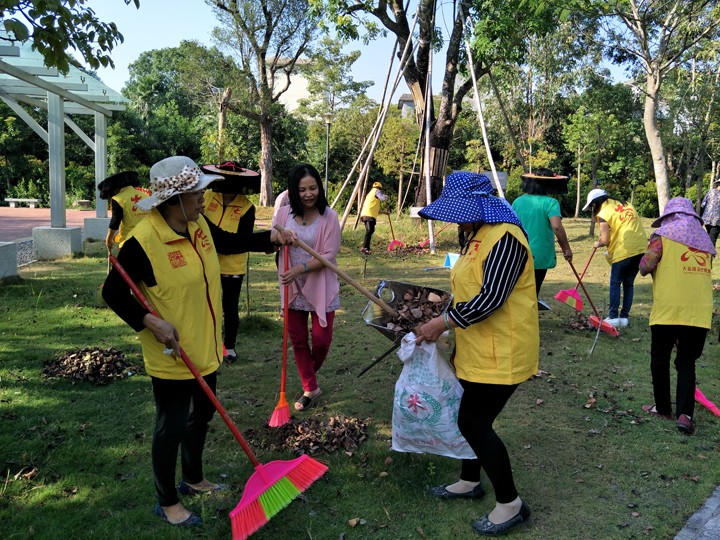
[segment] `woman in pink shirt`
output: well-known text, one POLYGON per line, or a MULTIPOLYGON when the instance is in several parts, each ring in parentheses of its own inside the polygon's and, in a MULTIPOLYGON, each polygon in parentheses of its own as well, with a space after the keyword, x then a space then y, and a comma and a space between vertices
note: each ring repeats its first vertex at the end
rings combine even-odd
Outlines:
MULTIPOLYGON (((289 303, 288 328, 297 367, 303 388, 303 394, 294 406, 299 411, 308 408, 321 393, 316 376, 327 356, 331 342, 335 310, 339 308, 339 284, 336 274, 302 249, 298 247, 290 247, 290 268, 280 267, 278 271, 282 294, 284 285, 288 285, 289 303), (308 329, 308 314, 311 320, 311 333, 308 329)), ((279 208, 273 220, 273 226, 277 223, 288 229, 295 231, 298 237, 334 264, 340 248, 341 234, 337 213, 329 207, 319 173, 312 165, 302 164, 296 166, 290 173, 288 180, 289 205, 279 208)))

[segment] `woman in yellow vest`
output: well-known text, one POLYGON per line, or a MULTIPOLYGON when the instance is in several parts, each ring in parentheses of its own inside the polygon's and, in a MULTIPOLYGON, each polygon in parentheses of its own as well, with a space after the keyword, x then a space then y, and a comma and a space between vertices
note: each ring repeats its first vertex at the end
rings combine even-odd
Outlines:
POLYGON ((498 535, 527 522, 530 516, 530 508, 519 496, 514 483, 510 459, 505 445, 493 428, 493 423, 518 386, 538 372, 539 332, 533 261, 526 236, 517 216, 506 201, 492 195, 492 187, 486 176, 468 172, 454 172, 448 176, 440 197, 419 212, 422 217, 458 224, 466 239, 459 258, 451 271, 451 286, 454 297, 452 309, 415 329, 417 342, 435 341, 447 330, 455 329, 454 364, 458 378, 464 390, 458 413, 458 428, 476 454, 477 459, 463 460, 459 482, 433 487, 430 494, 445 499, 480 499, 485 493, 480 483, 480 470, 484 469, 495 491, 496 507, 472 525, 474 530, 483 535, 498 535))
POLYGON ((647 243, 647 237, 640 218, 632 204, 625 201, 610 198, 604 189, 593 189, 588 194, 584 211, 591 209, 599 224, 600 232, 598 241, 594 244, 594 248, 607 247, 606 258, 611 265, 608 316, 604 321, 615 327, 627 327, 629 323, 629 314, 633 303, 634 281, 638 272, 638 266, 647 243), (621 288, 622 286, 622 306, 620 306, 621 288))
MULTIPOLYGON (((250 233, 254 230, 255 214, 255 207, 245 195, 260 192, 260 173, 243 168, 237 162, 229 161, 217 165, 206 165, 202 167, 203 172, 222 175, 224 179, 214 182, 205 193, 205 209, 203 213, 208 220, 229 233, 250 233)), ((221 278, 223 318, 223 341, 226 349, 225 362, 231 365, 237 358, 235 347, 239 323, 238 306, 241 289, 248 263, 248 253, 239 254, 219 254, 221 278)))
POLYGON ((659 228, 651 235, 647 250, 640 263, 640 275, 653 274, 653 304, 650 316, 651 340, 651 371, 655 404, 641 406, 645 412, 668 419, 672 418, 670 382, 670 361, 673 349, 677 350, 675 364, 677 375, 675 416, 677 430, 690 436, 694 431, 693 417, 695 401, 695 362, 702 353, 707 333, 711 326, 713 310, 712 281, 712 258, 717 252, 690 200, 678 197, 668 201, 663 213, 651 226, 659 228))
POLYGON ((147 213, 138 207, 137 203, 150 195, 150 191, 139 186, 139 178, 137 171, 123 171, 107 178, 98 184, 100 199, 111 201, 111 217, 105 242, 109 253, 117 242, 121 248, 123 242, 127 239, 133 229, 147 213))
POLYGON ((291 242, 293 237, 272 231, 243 235, 230 234, 209 222, 201 214, 204 207, 204 189, 221 176, 203 174, 192 159, 182 156, 173 156, 157 163, 150 169, 152 195, 139 203, 140 208, 150 213, 137 226, 118 254, 118 260, 160 315, 156 317, 141 306, 131 294, 130 289, 116 269, 112 269, 103 286, 103 297, 110 308, 139 333, 145 368, 152 382, 156 413, 152 445, 152 465, 157 498, 154 514, 174 525, 191 526, 201 523, 202 519, 181 504, 177 494, 188 495, 216 491, 227 486, 208 481, 204 476, 202 458, 209 423, 214 413, 214 407, 180 357, 180 343, 210 388, 215 392, 218 368, 222 360, 222 346, 220 333, 221 309, 220 269, 217 252, 273 251, 275 240, 291 242), (175 474, 179 450, 181 454, 182 477, 177 488, 175 474))
POLYGON ((369 254, 371 249, 371 239, 374 233, 376 224, 377 216, 379 215, 381 203, 387 200, 387 196, 382 193, 382 184, 379 182, 375 182, 365 198, 361 211, 360 217, 365 226, 366 232, 364 239, 363 246, 360 251, 365 254, 369 254))

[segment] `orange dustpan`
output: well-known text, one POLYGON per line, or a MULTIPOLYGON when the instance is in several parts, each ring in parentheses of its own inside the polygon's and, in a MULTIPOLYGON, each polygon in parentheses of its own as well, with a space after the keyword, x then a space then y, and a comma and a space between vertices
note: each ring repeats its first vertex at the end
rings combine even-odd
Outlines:
POLYGON ((572 289, 562 290, 557 293, 554 298, 559 301, 565 303, 574 309, 579 312, 583 310, 583 302, 578 292, 579 285, 584 276, 597 249, 598 248, 594 248, 579 278, 578 284, 572 289))
POLYGON ((586 288, 571 261, 568 262, 585 294, 595 315, 589 317, 589 321, 593 327, 597 328, 600 327, 600 330, 614 337, 620 336, 617 328, 602 320, 588 293, 586 288))

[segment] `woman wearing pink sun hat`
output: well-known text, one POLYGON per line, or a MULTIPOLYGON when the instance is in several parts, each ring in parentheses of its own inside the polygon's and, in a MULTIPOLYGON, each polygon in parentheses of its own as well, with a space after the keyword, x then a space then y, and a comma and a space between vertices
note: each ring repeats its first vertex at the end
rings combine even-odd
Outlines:
POLYGON ((640 275, 653 274, 653 304, 650 316, 651 340, 651 371, 655 403, 641 408, 651 414, 670 419, 672 414, 669 367, 673 348, 677 350, 675 364, 677 375, 675 419, 679 432, 689 435, 693 433, 695 428, 692 420, 695 401, 695 362, 702 353, 707 333, 712 323, 713 305, 711 262, 716 250, 690 200, 679 197, 669 200, 663 213, 651 226, 658 228, 651 236, 647 250, 640 262, 640 275))

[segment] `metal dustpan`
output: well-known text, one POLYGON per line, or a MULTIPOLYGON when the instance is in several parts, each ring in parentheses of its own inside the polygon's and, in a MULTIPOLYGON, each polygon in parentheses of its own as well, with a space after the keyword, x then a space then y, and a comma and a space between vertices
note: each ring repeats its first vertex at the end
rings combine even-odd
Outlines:
MULTIPOLYGON (((429 287, 425 287, 396 281, 384 280, 378 284, 374 295, 380 298, 396 310, 402 307, 404 303, 403 297, 406 292, 419 290, 425 293, 433 292, 439 295, 447 295, 447 300, 442 308, 442 312, 446 311, 452 304, 452 295, 446 291, 429 287)), ((400 329, 392 329, 387 326, 392 320, 392 316, 372 301, 368 303, 361 316, 367 325, 374 328, 389 339, 396 342, 409 332, 400 329)))

